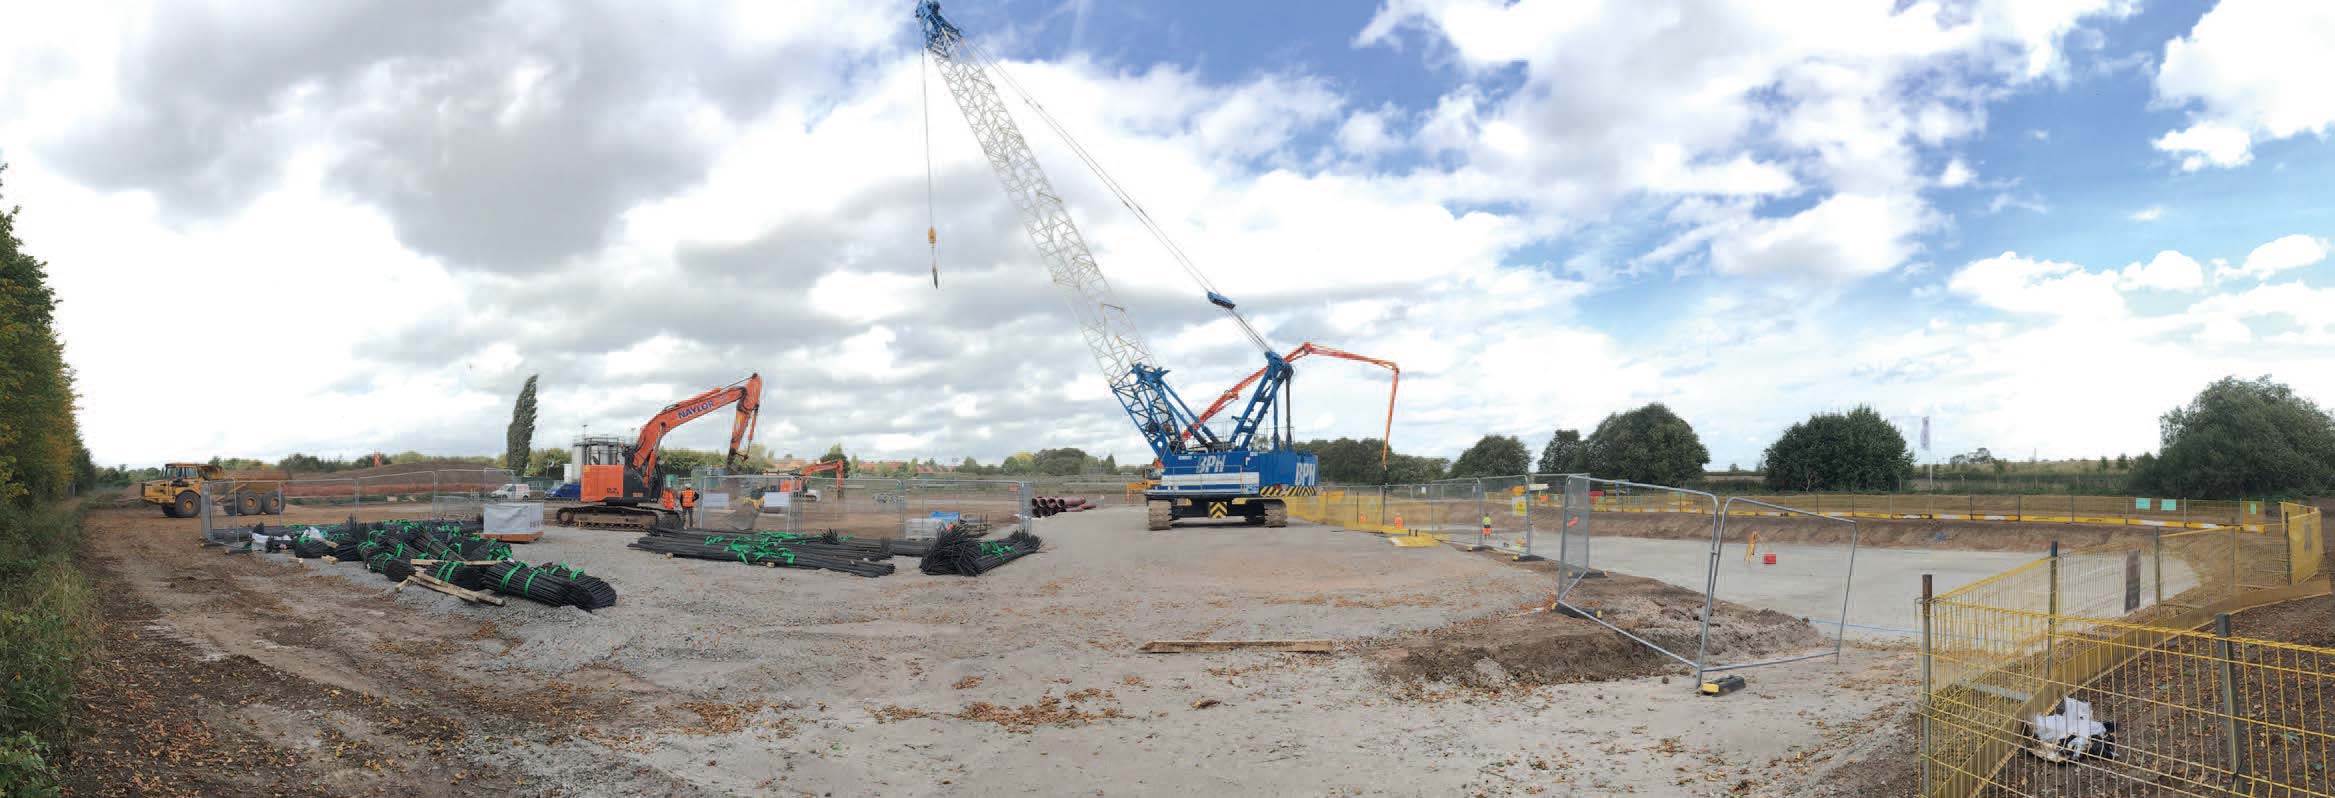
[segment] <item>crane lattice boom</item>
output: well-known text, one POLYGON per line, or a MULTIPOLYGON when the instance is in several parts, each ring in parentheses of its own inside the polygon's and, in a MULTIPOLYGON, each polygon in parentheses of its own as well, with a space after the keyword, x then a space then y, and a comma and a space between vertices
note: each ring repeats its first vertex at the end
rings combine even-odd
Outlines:
POLYGON ((1067 290, 1084 339, 1116 398, 1139 425, 1158 456, 1186 450, 1184 430, 1195 430, 1190 447, 1205 450, 1222 448, 1222 441, 1195 422, 1191 412, 1157 377, 1165 372, 1157 368, 1137 329, 1094 260, 1090 250, 1011 115, 979 56, 955 27, 939 16, 937 4, 927 3, 918 8, 929 50, 945 83, 1022 218, 1025 229, 1038 250, 1053 282, 1067 290))

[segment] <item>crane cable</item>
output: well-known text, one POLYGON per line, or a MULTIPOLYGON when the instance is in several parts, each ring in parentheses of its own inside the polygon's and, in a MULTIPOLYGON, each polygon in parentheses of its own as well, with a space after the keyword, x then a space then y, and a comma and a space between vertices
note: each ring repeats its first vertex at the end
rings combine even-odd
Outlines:
MULTIPOLYGON (((1175 263, 1204 291, 1214 296, 1221 296, 1214 285, 1146 209, 1069 133, 1003 66, 970 40, 960 38, 959 43, 972 57, 975 64, 995 75, 1056 134, 1122 204, 1167 251, 1175 263)), ((1270 354, 1276 354, 1262 337, 1238 311, 1228 307, 1225 311, 1232 316, 1253 343, 1270 354)))
POLYGON ((925 163, 927 172, 928 240, 931 257, 931 279, 934 289, 939 289, 937 258, 937 232, 934 205, 934 175, 931 146, 927 51, 920 49, 920 100, 922 108, 925 163))

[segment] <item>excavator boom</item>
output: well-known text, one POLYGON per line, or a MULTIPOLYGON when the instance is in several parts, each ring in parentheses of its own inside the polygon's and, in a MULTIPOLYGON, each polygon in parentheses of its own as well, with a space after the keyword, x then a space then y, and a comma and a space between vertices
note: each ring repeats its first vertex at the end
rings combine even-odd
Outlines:
POLYGON ((737 383, 713 389, 669 406, 643 425, 629 457, 632 468, 654 475, 662 439, 673 429, 731 404, 737 405, 725 467, 735 468, 742 453, 742 445, 751 442, 757 425, 762 382, 758 372, 737 383))

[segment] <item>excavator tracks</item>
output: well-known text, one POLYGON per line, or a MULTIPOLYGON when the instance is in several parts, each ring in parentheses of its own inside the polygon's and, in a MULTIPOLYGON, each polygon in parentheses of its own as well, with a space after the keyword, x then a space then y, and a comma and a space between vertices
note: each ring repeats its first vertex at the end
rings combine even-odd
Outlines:
POLYGON ((660 510, 635 507, 605 506, 580 506, 560 509, 555 516, 558 525, 584 528, 644 532, 656 526, 679 527, 679 516, 660 510))

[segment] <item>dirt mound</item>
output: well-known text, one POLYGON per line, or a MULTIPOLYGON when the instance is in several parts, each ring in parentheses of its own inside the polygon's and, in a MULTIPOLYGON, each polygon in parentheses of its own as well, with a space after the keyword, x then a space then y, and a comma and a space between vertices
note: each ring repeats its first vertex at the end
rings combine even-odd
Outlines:
MULTIPOLYGON (((1860 546, 1999 551, 2045 550, 2054 539, 2066 547, 2099 550, 2125 545, 2144 545, 2151 541, 2155 530, 2149 527, 2108 525, 1914 519, 1856 519, 1860 546)), ((1813 518, 1730 517, 1725 534, 1729 543, 1741 543, 1755 532, 1762 543, 1847 545, 1850 531, 1846 524, 1813 518)), ((1671 514, 1598 513, 1591 518, 1594 534, 1663 539, 1709 540, 1711 530, 1709 515, 1671 514)))
MULTIPOLYGON (((1382 677, 1395 683, 1435 683, 1466 688, 1487 689, 1620 679, 1678 672, 1678 663, 1595 622, 1554 612, 1528 610, 1467 622, 1389 642, 1379 650, 1382 677)), ((1690 655, 1697 648, 1702 594, 1641 577, 1614 574, 1582 581, 1567 603, 1602 612, 1607 621, 1673 651, 1690 655)), ((1804 620, 1768 610, 1758 610, 1722 601, 1715 608, 1710 644, 1714 661, 1739 661, 1804 651, 1824 644, 1821 635, 1804 620)), ((1535 563, 1529 566, 1554 571, 1552 563, 1535 563)))

